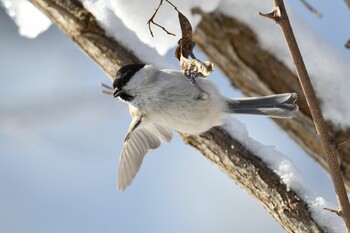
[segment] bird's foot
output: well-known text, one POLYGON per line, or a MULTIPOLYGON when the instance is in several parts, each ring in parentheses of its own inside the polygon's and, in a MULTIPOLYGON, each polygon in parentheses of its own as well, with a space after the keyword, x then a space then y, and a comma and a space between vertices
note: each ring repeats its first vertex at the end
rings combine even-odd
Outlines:
POLYGON ((205 100, 209 98, 210 96, 210 94, 201 88, 196 81, 196 79, 197 75, 193 74, 189 74, 184 76, 190 80, 190 81, 192 85, 198 89, 200 93, 199 94, 197 98, 197 99, 201 100, 205 100))

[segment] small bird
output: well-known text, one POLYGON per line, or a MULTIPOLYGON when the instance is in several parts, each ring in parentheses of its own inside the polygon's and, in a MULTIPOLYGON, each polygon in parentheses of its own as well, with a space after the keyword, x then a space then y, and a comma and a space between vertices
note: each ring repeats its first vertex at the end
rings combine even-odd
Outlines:
POLYGON ((118 97, 119 99, 128 103, 132 120, 125 138, 119 164, 119 169, 117 183, 119 191, 124 191, 131 183, 136 174, 140 168, 143 158, 148 151, 159 147, 162 142, 170 142, 172 138, 172 130, 191 135, 197 135, 206 131, 215 126, 221 126, 223 118, 231 114, 243 114, 260 115, 278 118, 288 118, 293 117, 298 110, 296 103, 297 93, 289 93, 279 94, 261 97, 254 97, 237 99, 227 98, 223 96, 212 82, 207 79, 197 79, 198 84, 205 92, 209 94, 209 98, 202 98, 201 91, 199 90, 187 80, 182 72, 174 70, 160 70, 151 65, 139 64, 130 64, 119 69, 113 84, 113 97, 118 97))

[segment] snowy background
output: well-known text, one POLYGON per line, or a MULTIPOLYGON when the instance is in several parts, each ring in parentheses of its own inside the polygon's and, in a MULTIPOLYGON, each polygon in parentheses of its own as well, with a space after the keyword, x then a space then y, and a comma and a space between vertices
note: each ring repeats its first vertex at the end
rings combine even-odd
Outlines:
MULTIPOLYGON (((0 66, 1 70, 0 101, 0 232, 126 232, 199 232, 264 232, 282 232, 280 225, 251 197, 244 192, 219 170, 192 148, 185 145, 177 134, 171 143, 162 145, 158 150, 149 153, 132 185, 123 193, 117 192, 115 179, 122 142, 130 121, 127 106, 107 96, 99 94, 99 83, 109 81, 106 75, 67 38, 54 26, 33 40, 19 36, 18 29, 2 8, 0 8, 0 66)), ((264 144, 273 146, 291 159, 300 171, 305 188, 335 204, 335 195, 328 175, 293 142, 268 119, 240 116, 238 120, 244 123, 251 137, 264 144)), ((342 47, 349 38, 350 32, 342 26, 350 20, 349 11, 342 1, 310 1, 325 17, 318 19, 304 8, 299 1, 290 1, 296 20, 305 20, 325 41, 326 46, 334 46, 337 59, 348 66, 349 52, 342 47)), ((34 9, 26 3, 21 5, 20 10, 11 8, 11 1, 1 0, 10 15, 21 25, 29 22, 25 15, 34 9)), ((50 23, 39 17, 33 17, 35 28, 21 27, 20 34, 33 37, 48 27, 50 23)), ((233 89, 217 70, 212 77, 225 95, 240 98, 240 92, 233 89)), ((176 61, 173 57, 173 50, 166 52, 166 48, 157 48, 158 52, 165 54, 165 60, 176 67, 176 61)), ((219 5, 219 1, 213 1, 213 5, 207 7, 209 12, 219 5)), ((164 33, 158 32, 156 38, 166 40, 164 33)), ((339 76, 344 73, 344 65, 337 68, 339 76)), ((153 1, 149 8, 153 10, 159 1, 153 1)), ((262 10, 270 9, 270 0, 262 10)), ((328 60, 317 54, 316 60, 328 60)), ((343 128, 346 120, 338 122, 343 128)), ((95 12, 105 10, 94 7, 95 12)), ((92 1, 86 1, 92 8, 92 1)), ((142 27, 147 27, 142 20, 142 27)), ((278 27, 270 22, 272 27, 278 27)))

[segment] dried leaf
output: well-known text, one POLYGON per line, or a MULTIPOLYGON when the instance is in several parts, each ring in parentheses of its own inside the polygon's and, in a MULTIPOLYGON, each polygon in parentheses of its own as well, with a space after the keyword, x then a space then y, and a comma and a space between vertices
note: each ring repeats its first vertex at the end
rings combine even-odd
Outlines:
POLYGON ((182 39, 186 39, 185 38, 192 41, 192 27, 188 19, 179 11, 178 10, 178 15, 181 29, 182 33, 182 39))
POLYGON ((193 48, 195 47, 195 43, 192 39, 193 34, 192 29, 192 27, 188 19, 181 12, 177 10, 181 29, 182 33, 182 37, 178 42, 178 46, 175 52, 175 56, 179 61, 182 54, 185 58, 187 58, 191 55, 192 58, 196 58, 193 54, 193 48))
POLYGON ((192 58, 196 58, 195 57, 193 53, 193 48, 194 48, 196 43, 193 41, 186 38, 181 38, 178 42, 178 46, 176 49, 175 53, 175 57, 179 60, 180 60, 181 54, 186 58, 188 58, 190 55, 192 58))

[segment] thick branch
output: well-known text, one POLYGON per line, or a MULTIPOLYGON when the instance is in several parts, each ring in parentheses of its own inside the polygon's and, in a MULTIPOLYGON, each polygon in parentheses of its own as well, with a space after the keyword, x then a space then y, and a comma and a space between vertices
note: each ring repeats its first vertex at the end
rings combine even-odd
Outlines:
POLYGON ((339 206, 339 212, 345 223, 348 232, 350 232, 350 206, 345 187, 343 179, 338 162, 336 152, 335 146, 328 133, 328 129, 323 117, 318 101, 301 54, 293 32, 283 0, 274 0, 273 3, 274 6, 273 11, 274 19, 281 28, 294 63, 298 77, 300 83, 312 116, 313 121, 322 146, 323 147, 325 156, 329 166, 329 169, 337 195, 339 206))
MULTIPOLYGON (((292 190, 287 191, 287 187, 280 182, 280 178, 260 159, 248 150, 221 128, 215 128, 199 136, 184 137, 185 141, 196 148, 203 153, 203 155, 216 164, 236 182, 259 200, 259 201, 285 229, 291 232, 321 232, 325 231, 312 219, 305 201, 292 190)), ((79 44, 82 49, 90 56, 112 77, 121 65, 140 61, 131 52, 125 49, 115 40, 106 36, 105 32, 97 25, 93 16, 83 8, 83 6, 76 0, 67 1, 33 0, 31 1, 44 12, 70 37, 79 44)))
MULTIPOLYGON (((295 140, 302 148, 328 171, 328 164, 323 154, 323 150, 315 130, 305 98, 296 76, 292 71, 269 51, 263 48, 258 41, 256 35, 248 26, 237 19, 223 15, 218 12, 210 14, 203 14, 199 10, 193 12, 202 14, 202 20, 195 31, 194 39, 199 47, 213 63, 217 65, 230 81, 232 85, 238 88, 245 94, 249 96, 255 96, 266 95, 274 93, 293 92, 298 93, 298 104, 300 108, 300 114, 295 118, 289 121, 272 119, 295 140), (213 30, 213 28, 220 28, 220 30, 213 30)), ((348 191, 350 190, 350 144, 345 144, 339 149, 340 167, 344 177, 346 186, 348 191)), ((335 126, 328 122, 329 132, 333 139, 338 142, 350 137, 350 129, 346 130, 340 130, 335 126)))

